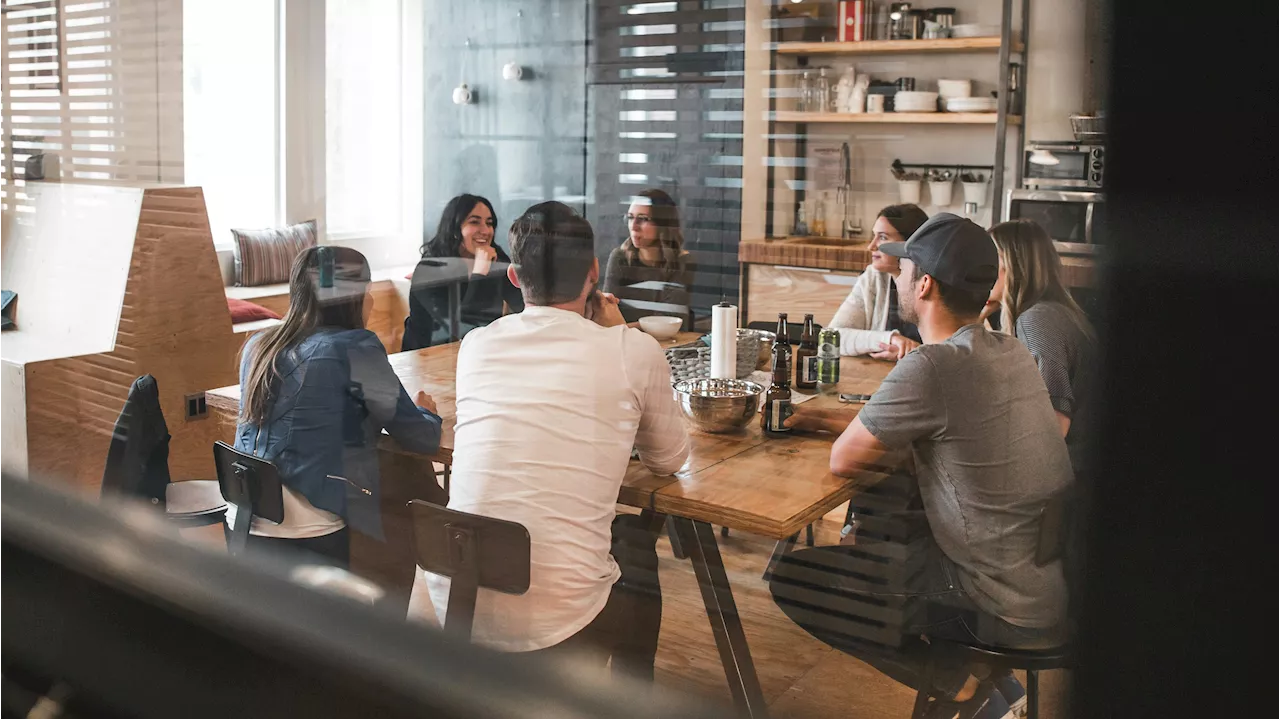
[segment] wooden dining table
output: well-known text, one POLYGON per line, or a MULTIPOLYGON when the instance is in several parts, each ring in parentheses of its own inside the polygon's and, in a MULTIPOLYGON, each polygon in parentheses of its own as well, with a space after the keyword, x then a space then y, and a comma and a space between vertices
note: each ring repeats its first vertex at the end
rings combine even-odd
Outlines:
MULTIPOLYGON (((631 460, 619 491, 618 503, 643 510, 657 530, 665 521, 673 533, 673 547, 692 562, 735 705, 749 717, 767 716, 767 710, 712 525, 780 540, 780 551, 794 544, 796 536, 811 523, 852 498, 861 489, 881 479, 873 474, 855 479, 836 476, 829 471, 829 456, 834 435, 798 433, 778 440, 764 436, 756 420, 738 432, 713 434, 690 428, 691 452, 686 464, 675 475, 659 476, 648 471, 639 461, 631 460)), ((451 465, 456 411, 455 375, 460 342, 390 355, 390 363, 410 396, 423 390, 434 398, 444 426, 439 452, 429 459, 451 465)), ((894 365, 872 359, 842 357, 839 393, 872 394, 894 365)), ((239 404, 239 387, 233 386, 207 391, 207 405, 231 427, 239 404)), ((834 393, 811 398, 806 406, 845 411, 851 422, 862 405, 840 403, 834 393)), ((391 455, 410 455, 384 434, 379 449, 391 455)), ((681 345, 699 337, 701 333, 682 333, 662 345, 681 345)))

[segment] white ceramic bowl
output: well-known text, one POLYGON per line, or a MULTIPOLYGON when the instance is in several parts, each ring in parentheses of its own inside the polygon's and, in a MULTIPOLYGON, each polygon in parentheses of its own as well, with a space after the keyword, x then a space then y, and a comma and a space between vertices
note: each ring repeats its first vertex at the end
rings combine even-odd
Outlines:
POLYGON ((966 98, 971 96, 972 92, 972 81, 959 79, 939 79, 937 82, 939 96, 944 99, 959 98, 966 98))
POLYGON ((968 24, 954 25, 951 29, 951 37, 958 38, 989 37, 998 36, 1001 28, 997 25, 981 24, 972 23, 968 24))
POLYGON ((638 319, 641 330, 659 340, 669 340, 677 335, 683 323, 683 319, 677 317, 657 316, 649 316, 638 319))

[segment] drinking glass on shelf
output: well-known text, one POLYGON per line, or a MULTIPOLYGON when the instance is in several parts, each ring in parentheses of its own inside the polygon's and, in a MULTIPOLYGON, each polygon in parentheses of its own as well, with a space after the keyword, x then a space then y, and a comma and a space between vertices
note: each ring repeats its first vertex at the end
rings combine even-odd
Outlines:
POLYGON ((797 87, 798 91, 797 96, 797 111, 804 112, 814 111, 814 82, 812 77, 810 71, 806 70, 802 74, 797 87))
POLYGON ((814 102, 811 111, 824 112, 831 112, 832 110, 830 81, 827 74, 827 67, 822 67, 816 80, 813 91, 814 102))

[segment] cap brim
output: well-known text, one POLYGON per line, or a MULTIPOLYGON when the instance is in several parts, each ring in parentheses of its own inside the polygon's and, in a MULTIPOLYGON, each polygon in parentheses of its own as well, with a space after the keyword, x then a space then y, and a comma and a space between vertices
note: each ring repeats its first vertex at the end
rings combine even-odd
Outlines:
POLYGON ((882 243, 877 249, 880 252, 892 256, 900 258, 908 258, 907 249, 907 243, 903 242, 882 243))

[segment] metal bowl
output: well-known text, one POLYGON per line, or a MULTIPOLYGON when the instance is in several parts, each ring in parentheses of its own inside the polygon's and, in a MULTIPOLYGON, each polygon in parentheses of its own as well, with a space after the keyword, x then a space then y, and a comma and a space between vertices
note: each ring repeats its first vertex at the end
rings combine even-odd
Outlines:
POLYGON ((740 337, 746 335, 755 335, 759 340, 758 360, 756 365, 756 369, 768 371, 770 369, 772 352, 774 344, 776 340, 776 333, 763 330, 738 328, 738 334, 740 337))
POLYGON ((759 399, 765 388, 757 383, 734 379, 688 379, 677 382, 674 386, 675 395, 683 413, 699 430, 712 433, 733 432, 747 425, 758 413, 759 399))

